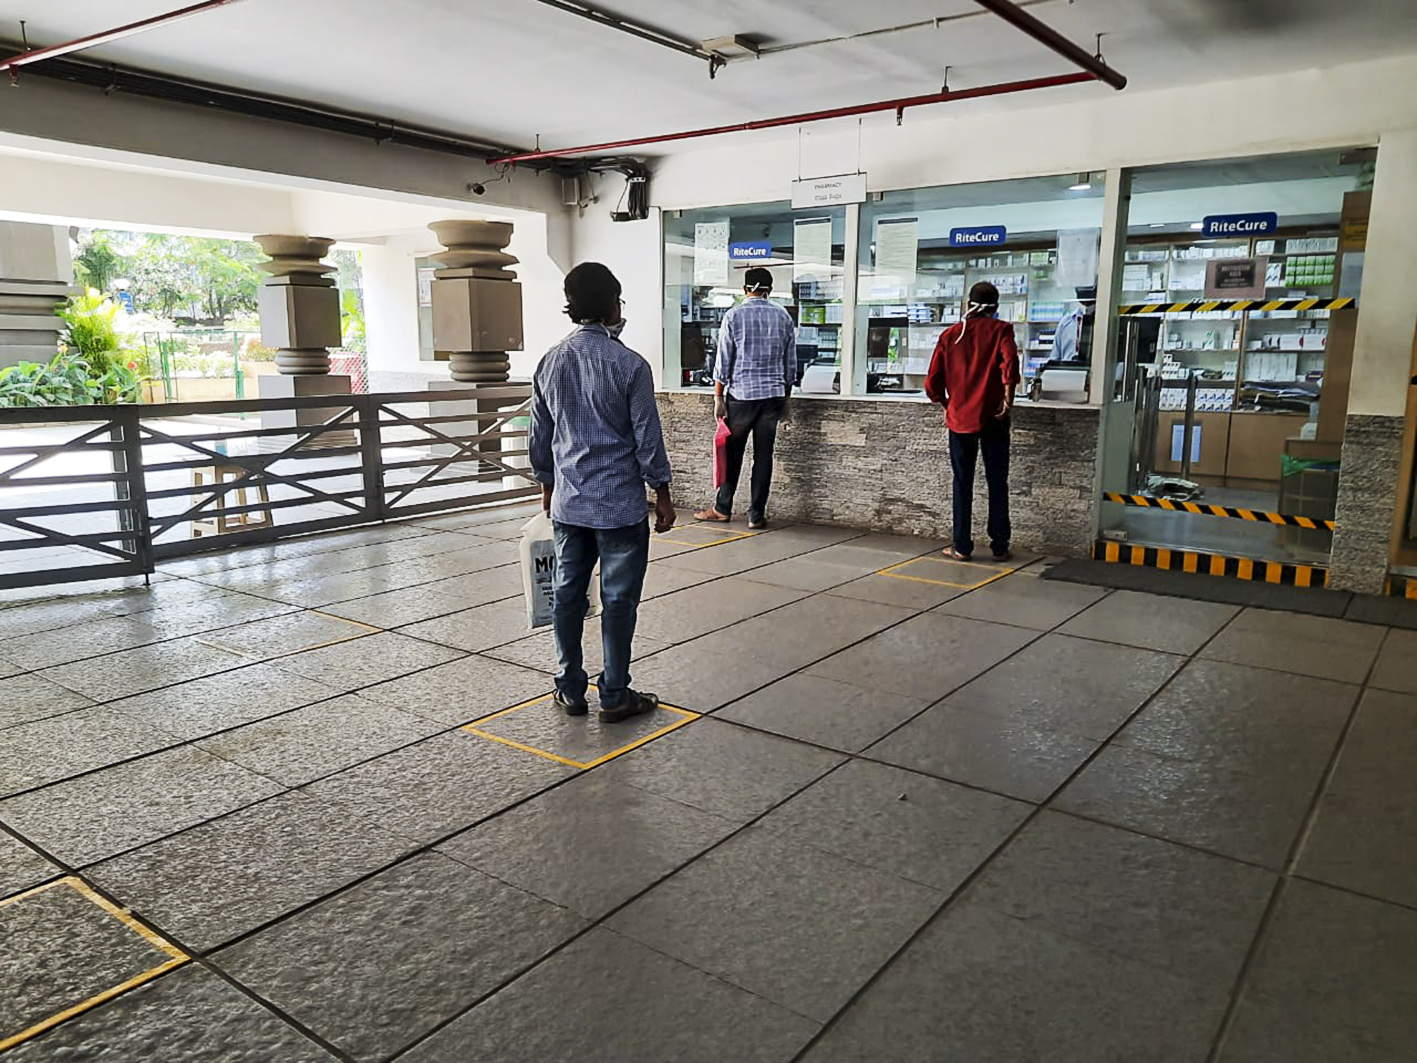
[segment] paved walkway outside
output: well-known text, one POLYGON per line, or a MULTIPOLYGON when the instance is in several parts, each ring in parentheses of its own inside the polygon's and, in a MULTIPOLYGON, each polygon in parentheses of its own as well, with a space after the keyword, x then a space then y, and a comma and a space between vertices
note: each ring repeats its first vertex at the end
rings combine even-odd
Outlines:
POLYGON ((559 716, 546 701, 554 666, 549 634, 526 635, 514 541, 521 519, 469 513, 171 563, 154 586, 3 599, 0 622, 0 1036, 5 1063, 64 1060, 300 1063, 317 1060, 908 1063, 1169 1063, 1398 1063, 1417 1053, 1417 632, 1052 582, 1037 561, 1012 573, 940 560, 936 543, 799 525, 761 534, 689 526, 655 544, 635 680, 675 708, 612 728, 559 716))

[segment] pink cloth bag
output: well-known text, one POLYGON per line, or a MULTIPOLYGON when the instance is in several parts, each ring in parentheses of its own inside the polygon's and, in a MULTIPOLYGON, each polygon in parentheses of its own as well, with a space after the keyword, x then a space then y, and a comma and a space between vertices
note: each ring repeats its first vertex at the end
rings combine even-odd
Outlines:
POLYGON ((727 478, 728 459, 727 452, 727 446, 730 435, 730 430, 725 420, 719 418, 714 439, 713 452, 713 485, 715 489, 719 488, 727 478))

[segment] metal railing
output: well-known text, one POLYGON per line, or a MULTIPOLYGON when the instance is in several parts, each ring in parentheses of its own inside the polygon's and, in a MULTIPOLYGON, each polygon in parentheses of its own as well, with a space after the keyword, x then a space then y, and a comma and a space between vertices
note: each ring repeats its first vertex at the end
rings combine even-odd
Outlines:
POLYGON ((127 406, 0 410, 0 589, 152 573, 158 560, 240 544, 531 497, 538 491, 527 466, 526 421, 532 391, 524 384, 475 389, 127 406))

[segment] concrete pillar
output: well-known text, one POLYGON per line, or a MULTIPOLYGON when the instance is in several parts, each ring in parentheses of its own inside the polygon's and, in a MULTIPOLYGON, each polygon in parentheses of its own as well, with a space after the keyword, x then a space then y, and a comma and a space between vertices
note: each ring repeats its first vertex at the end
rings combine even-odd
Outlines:
POLYGON ((1336 524, 1330 567, 1330 586, 1367 593, 1382 593, 1391 551, 1404 452, 1405 419, 1413 361, 1413 338, 1417 323, 1417 298, 1413 297, 1412 278, 1417 275, 1417 244, 1411 239, 1417 225, 1417 130, 1383 135, 1379 147, 1366 245, 1337 505, 1336 524))
MULTIPOLYGON (((270 275, 257 295, 263 345, 276 348, 277 375, 266 374, 259 378, 260 398, 284 398, 317 395, 350 395, 351 377, 330 374, 328 348, 342 344, 340 301, 333 274, 337 268, 319 260, 335 242, 329 239, 294 235, 270 234, 254 238, 272 260, 259 266, 270 275)), ((293 429, 321 424, 335 416, 337 410, 320 408, 264 412, 262 426, 293 429)), ((308 444, 313 447, 350 445, 354 433, 327 432, 308 444)), ((269 445, 283 445, 277 439, 269 445)))
POLYGON ((79 289, 73 287, 73 272, 67 229, 54 226, 0 221, 0 369, 23 361, 48 362, 57 354, 58 335, 65 325, 55 314, 56 308, 79 289))
POLYGON ((277 349, 276 364, 281 375, 320 375, 329 373, 328 348, 342 344, 340 302, 333 276, 336 268, 319 260, 335 242, 329 239, 289 235, 263 235, 254 239, 272 259, 258 267, 271 275, 262 286, 258 299, 263 345, 277 349))
POLYGON ((449 352, 452 380, 462 383, 500 383, 508 381, 510 366, 507 352, 523 349, 521 287, 508 267, 519 260, 503 251, 512 238, 513 226, 506 222, 446 221, 428 225, 447 250, 433 257, 445 267, 436 272, 432 290, 433 338, 435 350, 449 352))

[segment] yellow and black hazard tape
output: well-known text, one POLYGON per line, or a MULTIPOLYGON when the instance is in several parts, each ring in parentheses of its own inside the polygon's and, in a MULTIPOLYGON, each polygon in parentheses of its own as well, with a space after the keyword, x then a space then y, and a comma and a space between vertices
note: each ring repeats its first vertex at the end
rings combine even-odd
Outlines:
POLYGON ((1334 530, 1336 521, 1209 504, 1186 502, 1154 497, 1107 492, 1103 495, 1106 501, 1134 507, 1159 509, 1205 516, 1222 517, 1282 526, 1293 526, 1302 528, 1334 530))
POLYGON ((1151 547, 1101 540, 1095 543, 1093 554, 1095 560, 1193 573, 1309 588, 1324 588, 1328 583, 1328 570, 1321 566, 1267 561, 1175 549, 1151 547))
POLYGON ((1268 300, 1260 299, 1216 300, 1196 300, 1172 303, 1161 302, 1125 305, 1119 308, 1119 315, 1126 316, 1196 312, 1267 312, 1280 311, 1339 310, 1356 306, 1356 301, 1351 297, 1336 298, 1309 298, 1268 300))
POLYGON ((1417 579, 1405 576, 1393 575, 1388 578, 1386 587, 1387 595, 1417 601, 1417 579))

